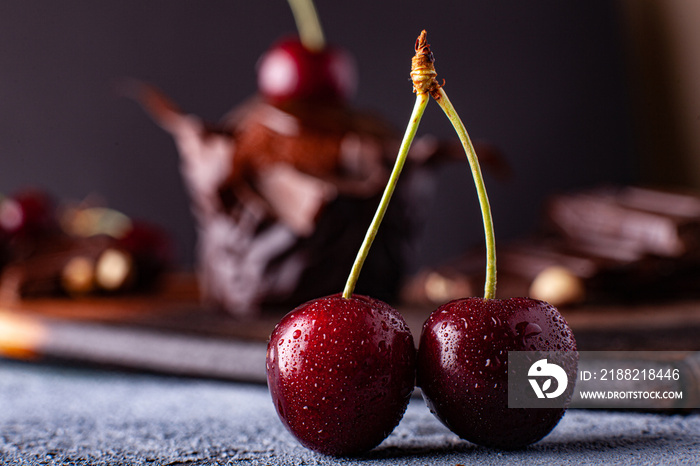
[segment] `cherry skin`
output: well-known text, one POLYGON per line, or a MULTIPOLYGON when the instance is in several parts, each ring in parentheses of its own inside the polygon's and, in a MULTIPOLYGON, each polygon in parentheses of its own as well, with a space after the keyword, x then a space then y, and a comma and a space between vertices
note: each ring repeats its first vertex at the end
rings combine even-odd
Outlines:
POLYGON ((354 93, 357 82, 356 66, 351 56, 342 49, 327 47, 319 51, 308 50, 297 37, 280 41, 262 56, 258 65, 258 87, 261 94, 274 103, 282 103, 292 100, 298 100, 326 102, 344 102, 350 99, 354 93))
MULTIPOLYGON (((548 434, 557 424, 565 412, 565 408, 508 408, 508 351, 576 351, 577 347, 572 331, 557 309, 545 302, 527 298, 498 299, 464 298, 447 303, 433 312, 425 323, 421 334, 417 363, 417 382, 430 409, 448 428, 465 440, 488 447, 503 449, 517 449, 538 441, 548 434)), ((569 367, 564 368, 570 377, 576 374, 576 357, 569 367)))
POLYGON ((305 446, 320 453, 336 456, 357 455, 374 448, 390 434, 403 416, 414 387, 415 377, 415 349, 413 337, 402 316, 388 304, 366 296, 354 295, 347 299, 338 294, 306 302, 286 315, 273 331, 267 350, 267 375, 270 392, 279 417, 292 434, 305 446))

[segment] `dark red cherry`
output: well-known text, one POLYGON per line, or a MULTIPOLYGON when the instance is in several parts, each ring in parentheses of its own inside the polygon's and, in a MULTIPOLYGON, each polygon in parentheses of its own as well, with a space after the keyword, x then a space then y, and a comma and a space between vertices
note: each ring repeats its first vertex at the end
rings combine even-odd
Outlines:
POLYGON ((54 199, 47 193, 39 189, 27 188, 10 197, 0 200, 0 230, 11 236, 32 236, 46 232, 56 227, 55 206, 54 199))
MULTIPOLYGON (((555 427, 565 412, 565 408, 508 408, 508 351, 576 351, 576 343, 572 331, 557 309, 547 303, 527 298, 497 299, 467 298, 453 301, 435 310, 424 324, 419 346, 417 365, 417 382, 430 409, 447 427, 465 440, 489 447, 505 449, 517 449, 540 440, 555 427)), ((575 358, 572 366, 564 368, 569 376, 576 373, 575 358)))
POLYGON ((136 271, 136 287, 148 288, 158 279, 163 272, 173 265, 175 256, 173 240, 169 233, 156 224, 141 220, 133 220, 130 228, 116 241, 115 248, 128 253, 133 260, 136 271))
POLYGON ((280 419, 294 436, 305 446, 320 453, 337 456, 357 455, 374 448, 390 434, 401 419, 409 401, 415 382, 415 349, 413 337, 402 316, 388 304, 365 296, 355 295, 349 299, 334 295, 308 302, 298 307, 283 318, 272 333, 267 352, 267 375, 269 388, 280 419))
POLYGON ((162 268, 172 263, 174 255, 173 249, 173 241, 169 233, 159 226, 149 222, 141 220, 133 220, 130 228, 118 239, 117 246, 127 251, 136 257, 152 263, 155 267, 162 268))
POLYGON ((290 38, 277 43, 262 56, 258 65, 258 87, 261 94, 276 104, 292 100, 309 100, 331 102, 343 102, 351 98, 355 91, 357 80, 356 66, 350 54, 341 49, 327 47, 319 51, 308 50, 297 38, 290 38))

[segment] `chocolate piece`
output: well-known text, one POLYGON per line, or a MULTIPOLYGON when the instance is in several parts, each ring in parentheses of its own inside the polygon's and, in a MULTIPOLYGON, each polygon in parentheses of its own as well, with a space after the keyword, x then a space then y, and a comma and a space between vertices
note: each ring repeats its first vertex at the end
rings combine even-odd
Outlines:
MULTIPOLYGON (((70 228, 50 230, 32 236, 12 238, 6 245, 6 264, 0 264, 0 298, 15 300, 38 296, 65 295, 76 296, 99 293, 129 292, 151 290, 171 263, 169 236, 155 226, 123 218, 128 220, 128 224, 117 227, 111 222, 104 223, 105 217, 97 214, 98 209, 87 208, 83 217, 77 210, 67 215, 74 221, 77 215, 91 220, 77 230, 70 228), (93 234, 98 231, 120 232, 118 238, 108 234, 93 234), (87 235, 82 237, 79 231, 87 235)), ((114 212, 100 209, 114 219, 114 212)), ((62 225, 65 227, 78 225, 72 221, 62 225)))
POLYGON ((56 234, 50 238, 37 244, 32 255, 13 260, 3 268, 0 274, 0 299, 16 300, 32 296, 61 294, 66 291, 78 291, 72 287, 78 284, 70 279, 64 283, 64 273, 74 259, 79 258, 93 263, 109 243, 114 242, 113 238, 101 235, 78 239, 64 235, 56 234), (68 289, 63 288, 68 283, 68 289))
POLYGON ((563 195, 553 198, 547 207, 547 217, 550 223, 571 242, 579 242, 585 245, 596 244, 605 247, 610 251, 623 251, 640 255, 651 254, 660 256, 677 258, 697 251, 700 246, 700 199, 691 196, 633 188, 609 188, 568 195, 563 195))
POLYGON ((606 187, 588 191, 555 197, 549 205, 546 221, 560 236, 560 248, 601 261, 600 271, 588 282, 588 287, 603 291, 607 294, 626 298, 670 295, 696 292, 700 284, 700 197, 694 194, 635 187, 606 187))
MULTIPOLYGON (((587 301, 624 299, 629 300, 697 294, 700 289, 700 197, 687 193, 677 193, 633 187, 605 188, 556 196, 549 202, 544 221, 544 231, 530 238, 502 245, 498 251, 498 296, 505 297, 527 295, 552 302, 555 306, 568 306, 587 301)), ((463 296, 480 295, 483 282, 484 252, 477 248, 454 261, 435 269, 421 272, 408 283, 402 293, 411 303, 437 303, 463 296), (431 290, 439 292, 431 299, 431 290)))

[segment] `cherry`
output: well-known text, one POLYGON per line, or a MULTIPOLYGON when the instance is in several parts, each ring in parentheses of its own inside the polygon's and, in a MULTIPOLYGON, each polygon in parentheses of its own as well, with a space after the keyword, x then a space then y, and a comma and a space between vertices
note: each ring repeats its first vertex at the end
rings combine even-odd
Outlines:
POLYGON ((159 226, 143 220, 133 220, 129 229, 125 231, 123 235, 118 238, 114 248, 128 254, 136 271, 135 284, 136 288, 148 288, 154 284, 156 280, 174 261, 174 250, 172 238, 164 229, 159 226))
POLYGON ((30 237, 44 233, 56 227, 55 206, 53 198, 43 190, 32 188, 27 188, 9 197, 0 200, 0 229, 8 236, 30 237))
POLYGON ((350 54, 342 49, 326 46, 318 50, 313 50, 304 45, 298 38, 288 38, 277 43, 261 57, 258 67, 258 87, 261 94, 269 100, 278 104, 293 100, 317 101, 326 103, 331 102, 344 102, 350 99, 355 91, 357 80, 356 66, 350 54))
MULTIPOLYGON (((565 412, 565 408, 508 408, 508 351, 577 351, 573 333, 560 313, 548 303, 528 298, 495 299, 465 298, 447 303, 435 310, 425 323, 420 339, 417 367, 417 382, 430 409, 447 427, 464 439, 484 446, 506 449, 520 448, 540 440, 555 427, 565 412)), ((570 378, 576 374, 575 357, 565 369, 570 378)))
MULTIPOLYGON (((467 131, 441 85, 437 82, 433 56, 424 30, 417 40, 411 73, 416 93, 430 94, 442 108, 454 127, 462 143, 470 165, 480 205, 484 227, 487 259, 484 298, 465 298, 445 304, 432 313, 424 325, 418 351, 417 381, 431 410, 454 432, 465 439, 487 446, 508 449, 519 448, 539 440, 549 433, 562 417, 565 408, 531 409, 508 408, 508 351, 576 351, 576 343, 571 329, 556 309, 548 303, 527 298, 496 299, 496 265, 495 238, 489 202, 477 157, 467 131)), ((577 371, 577 358, 568 358, 565 369, 570 377, 577 371)))
POLYGON ((173 249, 172 239, 168 233, 161 227, 149 222, 141 220, 132 220, 131 225, 117 240, 117 247, 121 248, 132 254, 137 258, 152 264, 153 267, 160 269, 165 267, 172 263, 174 254, 173 249))
MULTIPOLYGON (((403 318, 393 307, 377 299, 353 294, 362 267, 387 209, 428 98, 422 94, 415 107, 411 119, 413 129, 406 132, 386 187, 350 273, 343 293, 312 300, 298 307, 283 318, 272 333, 267 349, 266 367, 269 390, 280 419, 293 435, 306 447, 325 454, 337 456, 357 455, 373 448, 384 440, 401 420, 415 385, 415 365, 416 351, 412 335, 403 318)), ((342 89, 324 71, 318 76, 311 76, 281 87, 285 92, 275 93, 267 91, 270 97, 298 98, 302 96, 340 96, 342 89), (318 80, 317 89, 305 91, 303 87, 318 80)), ((261 76, 266 77, 266 71, 268 56, 261 65, 261 76)), ((300 50, 296 44, 282 49, 300 50)), ((297 57, 305 57, 308 51, 299 51, 297 57)), ((302 62, 292 57, 294 65, 302 62)), ((315 44, 323 43, 319 35, 315 44)))
POLYGON ((310 301, 298 307, 283 318, 273 332, 267 350, 267 377, 272 398, 280 418, 292 434, 305 446, 321 453, 337 456, 355 455, 369 450, 383 441, 400 421, 407 406, 414 386, 415 364, 414 340, 403 318, 394 308, 383 302, 366 296, 354 295, 348 299, 338 294, 310 301))

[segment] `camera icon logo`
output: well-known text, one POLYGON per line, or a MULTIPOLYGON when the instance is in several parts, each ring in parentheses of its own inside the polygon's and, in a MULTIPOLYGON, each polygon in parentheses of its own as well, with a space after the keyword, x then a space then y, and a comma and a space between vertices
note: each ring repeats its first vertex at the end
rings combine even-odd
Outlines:
POLYGON ((563 394, 567 387, 568 383, 568 378, 566 373, 563 368, 556 364, 547 362, 547 359, 541 359, 532 364, 528 372, 528 380, 538 398, 555 398, 563 394), (557 383, 553 388, 552 383, 553 378, 557 383))

